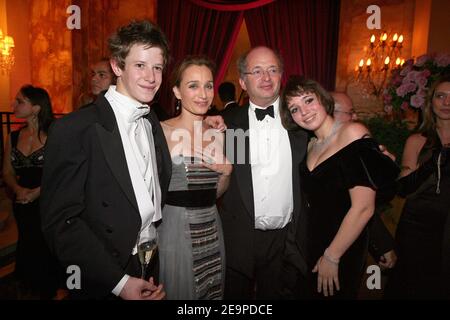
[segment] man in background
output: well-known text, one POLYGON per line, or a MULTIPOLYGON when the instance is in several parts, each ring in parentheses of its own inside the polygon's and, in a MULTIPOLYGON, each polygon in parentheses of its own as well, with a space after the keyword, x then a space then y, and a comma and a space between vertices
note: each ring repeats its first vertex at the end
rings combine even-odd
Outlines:
POLYGON ((357 120, 357 115, 353 107, 353 103, 349 96, 345 93, 341 92, 330 92, 335 102, 334 117, 337 121, 344 122, 357 120))
POLYGON ((99 61, 93 64, 91 69, 90 92, 86 93, 82 93, 79 98, 78 103, 77 109, 87 105, 93 102, 98 95, 102 92, 108 90, 110 85, 116 85, 116 76, 113 72, 111 68, 110 62, 108 58, 104 58, 99 61))
POLYGON ((219 97, 223 104, 223 108, 221 111, 221 115, 224 116, 230 112, 234 109, 239 107, 238 103, 236 101, 236 96, 235 92, 236 90, 234 84, 230 82, 224 82, 219 86, 218 91, 219 97))

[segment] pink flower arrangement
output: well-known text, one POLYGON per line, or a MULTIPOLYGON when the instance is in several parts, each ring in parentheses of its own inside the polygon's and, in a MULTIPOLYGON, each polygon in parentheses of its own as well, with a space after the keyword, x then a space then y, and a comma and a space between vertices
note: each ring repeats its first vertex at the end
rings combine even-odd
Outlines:
POLYGON ((384 91, 383 98, 386 112, 390 113, 394 110, 405 110, 410 107, 417 108, 423 108, 426 100, 426 96, 428 92, 428 88, 431 84, 440 74, 450 72, 450 55, 439 54, 437 55, 423 55, 417 58, 415 62, 411 59, 407 60, 402 67, 393 70, 391 76, 389 83, 384 91))

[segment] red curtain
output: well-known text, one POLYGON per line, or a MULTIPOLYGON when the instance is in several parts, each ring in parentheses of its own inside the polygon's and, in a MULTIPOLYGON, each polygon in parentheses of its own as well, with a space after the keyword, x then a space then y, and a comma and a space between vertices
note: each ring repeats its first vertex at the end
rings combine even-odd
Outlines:
POLYGON ((174 113, 174 100, 172 90, 170 86, 170 75, 175 63, 190 54, 204 54, 216 62, 218 68, 216 73, 215 82, 216 86, 220 84, 228 67, 234 47, 244 16, 252 46, 264 45, 278 50, 283 58, 285 65, 284 82, 290 74, 301 74, 319 81, 327 90, 334 90, 336 70, 340 4, 340 0, 277 0, 172 0, 170 1, 158 1, 158 24, 165 33, 170 43, 172 51, 173 63, 169 64, 160 91, 159 102, 170 115, 174 113))
POLYGON ((197 5, 205 8, 212 9, 220 11, 240 11, 247 10, 259 7, 275 1, 276 0, 189 0, 197 5))
POLYGON ((301 0, 284 0, 274 2, 265 6, 245 12, 245 18, 250 40, 252 46, 264 45, 278 50, 283 58, 285 66, 284 81, 292 74, 302 74, 319 82, 328 90, 334 90, 335 83, 339 22, 340 1, 332 0, 319 0, 315 1, 301 0))
POLYGON ((159 102, 169 114, 173 114, 174 110, 174 100, 170 80, 170 76, 175 64, 187 55, 194 54, 201 54, 207 56, 217 64, 217 68, 215 80, 216 85, 220 84, 230 61, 232 53, 243 19, 243 12, 239 11, 235 12, 231 11, 223 12, 204 8, 184 0, 158 1, 158 24, 168 38, 172 52, 173 63, 169 64, 164 77, 162 86, 159 95, 159 102))

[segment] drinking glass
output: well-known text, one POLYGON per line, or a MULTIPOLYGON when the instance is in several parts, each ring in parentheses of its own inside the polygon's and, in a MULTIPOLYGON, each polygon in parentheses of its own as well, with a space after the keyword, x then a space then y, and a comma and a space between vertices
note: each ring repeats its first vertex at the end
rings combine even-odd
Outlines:
POLYGON ((138 244, 137 248, 139 260, 141 265, 141 279, 145 279, 145 272, 147 268, 155 254, 158 244, 158 240, 157 233, 155 232, 152 234, 153 238, 147 241, 143 241, 143 242, 138 244))

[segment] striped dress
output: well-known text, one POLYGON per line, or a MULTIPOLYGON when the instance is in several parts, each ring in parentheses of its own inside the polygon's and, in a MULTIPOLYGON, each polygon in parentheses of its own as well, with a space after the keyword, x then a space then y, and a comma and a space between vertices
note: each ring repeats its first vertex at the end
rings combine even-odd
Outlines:
POLYGON ((198 158, 178 156, 172 159, 172 176, 169 188, 168 198, 163 209, 163 220, 158 228, 159 240, 160 281, 164 286, 168 299, 175 300, 201 300, 222 299, 223 295, 225 268, 225 263, 223 237, 220 219, 215 204, 215 199, 218 177, 217 173, 201 165, 198 158))

